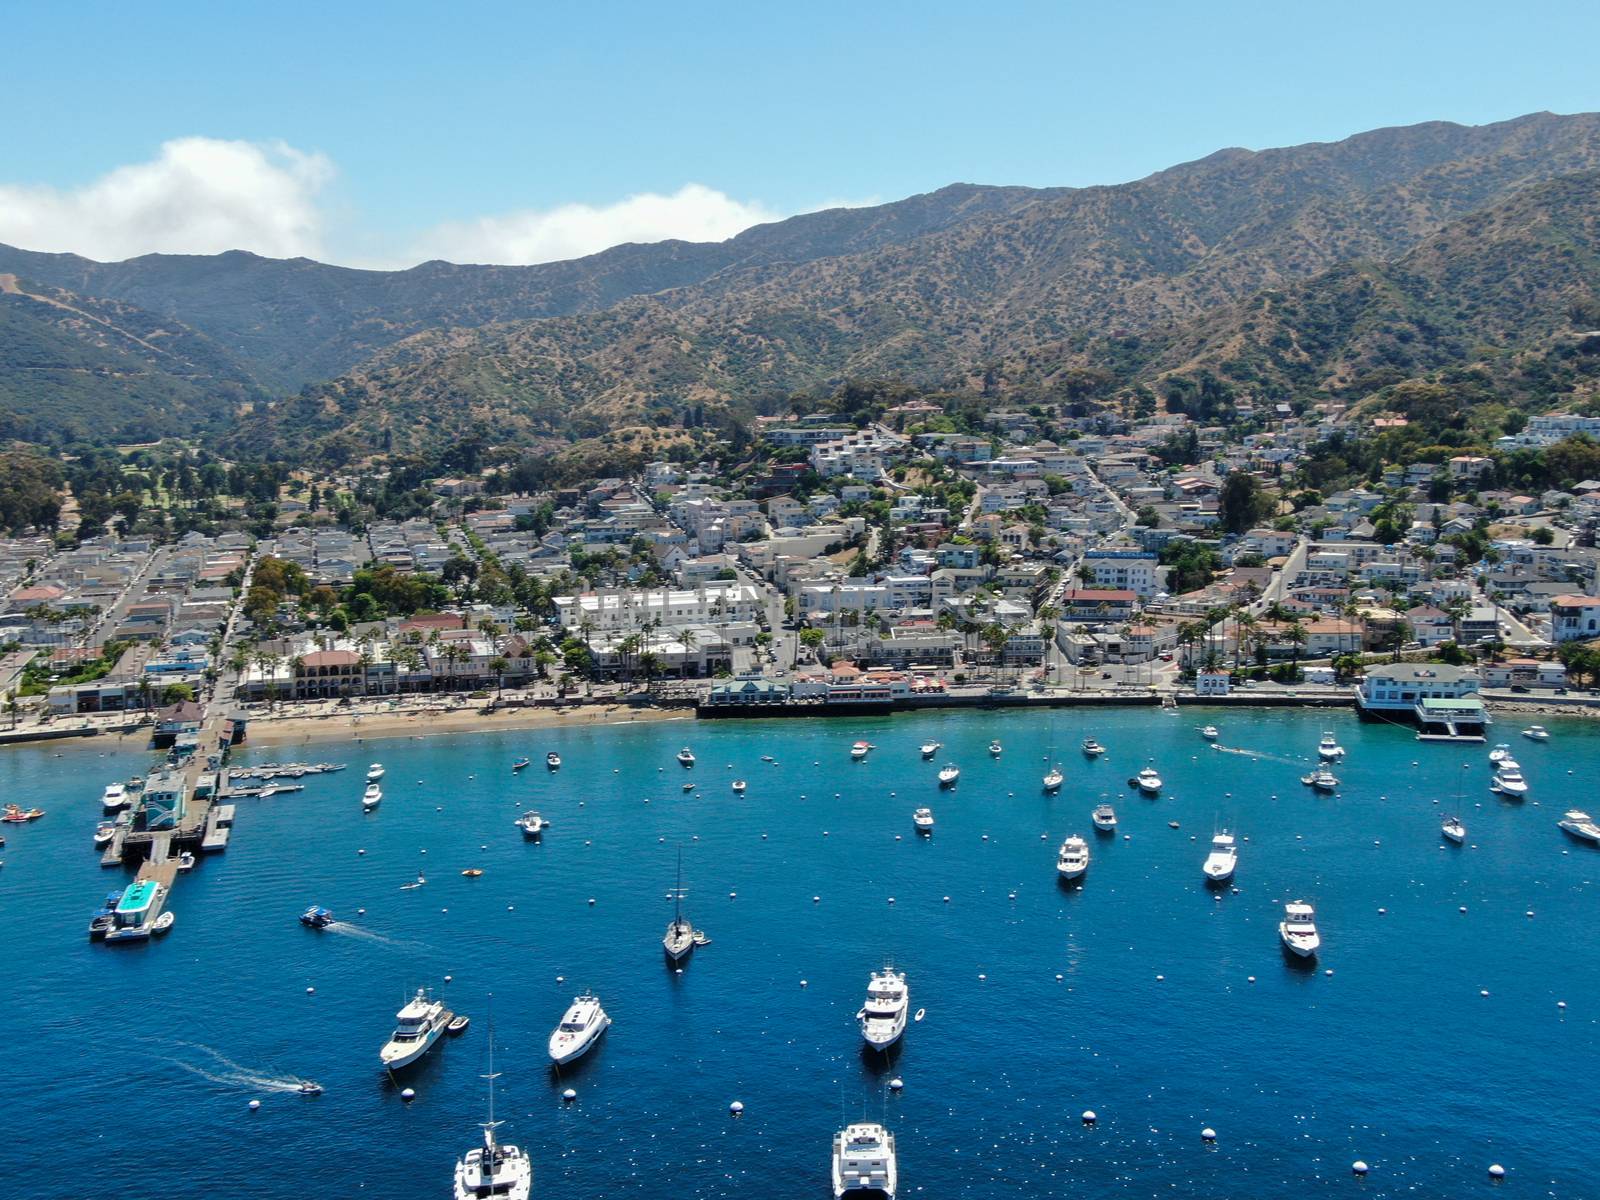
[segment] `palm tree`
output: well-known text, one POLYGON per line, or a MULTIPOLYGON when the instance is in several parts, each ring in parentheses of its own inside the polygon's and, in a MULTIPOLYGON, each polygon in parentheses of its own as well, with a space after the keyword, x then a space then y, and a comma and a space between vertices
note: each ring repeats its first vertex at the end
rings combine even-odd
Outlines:
POLYGON ((1293 660, 1293 669, 1297 674, 1300 653, 1306 642, 1307 636, 1300 620, 1296 618, 1291 620, 1285 633, 1285 639, 1291 644, 1293 660))
POLYGON ((504 674, 509 665, 508 659, 500 655, 496 655, 489 663, 489 667, 496 677, 496 689, 497 697, 503 693, 503 686, 504 674))
POLYGON ((1239 667, 1246 644, 1255 640, 1255 633, 1258 623, 1253 615, 1246 610, 1240 609, 1235 617, 1236 637, 1235 670, 1239 667))

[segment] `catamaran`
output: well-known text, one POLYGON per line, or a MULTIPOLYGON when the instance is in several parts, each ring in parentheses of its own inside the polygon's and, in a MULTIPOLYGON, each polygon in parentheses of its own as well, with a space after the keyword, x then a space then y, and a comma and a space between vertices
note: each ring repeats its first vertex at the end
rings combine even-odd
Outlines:
POLYGON ((864 1200, 894 1200, 898 1184, 897 1161, 894 1136, 881 1123, 853 1123, 834 1135, 832 1157, 832 1183, 835 1200, 843 1200, 847 1197, 860 1197, 864 1200))
POLYGON ((909 992, 904 974, 886 965, 883 971, 872 973, 865 1002, 856 1015, 862 1036, 868 1047, 878 1050, 886 1050, 900 1038, 906 1026, 909 1007, 909 992))
POLYGON ((415 1063, 432 1048, 449 1023, 452 1015, 441 1001, 431 998, 426 989, 419 988, 411 1000, 400 1009, 396 1015, 397 1025, 390 1038, 380 1050, 380 1063, 386 1070, 395 1071, 415 1063))
POLYGON ((1237 849, 1235 837, 1224 831, 1213 835, 1211 850, 1203 864, 1203 873, 1207 882, 1213 884, 1225 884, 1233 878, 1237 861, 1237 849))
POLYGON ((507 1200, 530 1200, 533 1171, 529 1158, 518 1146, 498 1143, 495 1131, 504 1123, 494 1118, 494 1081, 498 1076, 493 1067, 493 1034, 491 1029, 489 1038, 488 1073, 484 1076, 489 1086, 488 1121, 481 1123, 484 1145, 469 1151, 456 1163, 454 1175, 454 1200, 485 1200, 492 1197, 507 1200))

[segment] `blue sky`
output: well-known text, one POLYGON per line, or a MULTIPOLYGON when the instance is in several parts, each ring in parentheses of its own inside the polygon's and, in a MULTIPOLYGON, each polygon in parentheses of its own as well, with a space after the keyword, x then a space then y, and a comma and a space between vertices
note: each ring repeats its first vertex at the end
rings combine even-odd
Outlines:
POLYGON ((431 253, 510 260, 567 255, 631 236, 724 236, 743 223, 835 203, 893 199, 954 181, 1052 185, 1121 182, 1225 146, 1263 147, 1337 138, 1372 127, 1437 119, 1479 124, 1537 110, 1600 110, 1600 3, 1127 3, 660 4, 324 3, 315 4, 70 3, 7 6, 0 21, 8 45, 4 115, 0 117, 0 240, 111 257, 146 249, 214 250, 230 238, 266 253, 310 252, 342 262, 397 264, 431 253))

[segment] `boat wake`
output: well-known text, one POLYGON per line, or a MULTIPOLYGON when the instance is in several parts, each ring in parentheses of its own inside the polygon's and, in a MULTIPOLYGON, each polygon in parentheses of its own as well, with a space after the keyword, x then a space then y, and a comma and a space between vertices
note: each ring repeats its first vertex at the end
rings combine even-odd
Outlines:
POLYGON ((221 1086, 232 1087, 245 1087, 278 1092, 298 1092, 303 1081, 297 1076, 267 1074, 242 1066, 210 1047, 195 1043, 179 1042, 178 1044, 209 1056, 213 1064, 211 1068, 178 1058, 168 1060, 181 1069, 221 1086))
POLYGON ((1259 761, 1276 763, 1293 766, 1303 766, 1307 760, 1303 758, 1294 758, 1258 751, 1226 746, 1213 742, 1210 747, 1216 752, 1235 755, 1259 761))
POLYGON ((407 949, 430 949, 419 943, 391 937, 346 921, 336 920, 324 927, 324 932, 341 934, 391 947, 407 949))

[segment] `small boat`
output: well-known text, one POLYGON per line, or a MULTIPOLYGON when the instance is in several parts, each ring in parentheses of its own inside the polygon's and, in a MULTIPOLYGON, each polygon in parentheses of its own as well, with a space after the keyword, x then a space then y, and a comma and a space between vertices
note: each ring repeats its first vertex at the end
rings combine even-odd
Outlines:
POLYGON ((898 1186, 896 1153, 894 1136, 881 1124, 864 1122, 849 1125, 834 1135, 832 1155, 832 1187, 835 1200, 856 1196, 878 1200, 894 1200, 898 1186))
POLYGON ((920 748, 921 757, 924 759, 930 759, 942 748, 942 744, 936 741, 930 740, 922 744, 920 748))
POLYGON ((682 784, 682 791, 686 793, 691 792, 696 788, 696 784, 692 782, 686 782, 682 784))
POLYGON ((1052 767, 1043 777, 1042 783, 1045 791, 1052 793, 1058 791, 1064 780, 1064 776, 1058 767, 1052 767))
POLYGON ((560 756, 556 752, 552 751, 546 754, 546 765, 549 770, 559 770, 562 764, 560 756))
POLYGON ((366 773, 366 781, 370 783, 379 781, 385 776, 385 769, 382 764, 374 762, 370 765, 366 773))
POLYGON ((1217 727, 1208 724, 1200 729, 1200 734, 1203 739, 1210 741, 1218 740, 1219 734, 1217 727))
POLYGON ((450 1021, 446 1028, 446 1032, 452 1036, 457 1036, 466 1031, 470 1023, 470 1018, 464 1014, 456 1014, 450 1021))
POLYGON ((959 778, 960 774, 959 768, 950 763, 938 770, 938 782, 941 787, 953 786, 959 778))
POLYGON ((481 877, 484 873, 481 868, 466 868, 461 871, 462 877, 477 878, 481 877))
POLYGON ((1135 778, 1131 782, 1144 794, 1154 796, 1161 791, 1163 784, 1159 775, 1153 767, 1147 766, 1139 771, 1135 778))
POLYGON ((776 759, 770 755, 761 755, 761 761, 765 763, 775 763, 776 759))
POLYGON ((1326 766, 1319 766, 1311 772, 1301 777, 1301 782, 1317 791, 1330 792, 1336 790, 1339 785, 1339 781, 1326 766))
POLYGON ((195 855, 189 851, 185 851, 180 854, 177 864, 177 870, 181 873, 192 871, 196 864, 197 860, 195 855))
POLYGON ((1090 862, 1090 854, 1087 842, 1081 836, 1073 835, 1066 838, 1059 849, 1057 866, 1058 878, 1064 881, 1071 881, 1079 879, 1086 873, 1090 862))
POLYGON ((1534 725, 1522 730, 1522 736, 1531 740, 1538 741, 1545 741, 1549 739, 1550 735, 1548 731, 1541 725, 1534 725))
POLYGON ((678 762, 686 768, 694 767, 696 759, 690 748, 685 747, 680 750, 676 756, 678 762))
POLYGON ((991 757, 998 757, 1002 754, 1003 750, 1001 743, 997 740, 992 740, 988 747, 988 751, 991 757))
POLYGON ((857 741, 851 746, 850 755, 853 761, 861 761, 865 759, 872 747, 867 741, 857 741))
POLYGON ((513 762, 512 767, 513 772, 519 772, 529 766, 531 762, 530 758, 525 757, 517 759, 513 762))
POLYGON ((400 890, 413 890, 418 889, 426 884, 426 879, 420 872, 413 881, 400 885, 400 890))
POLYGON ((116 823, 111 821, 102 821, 97 824, 93 838, 93 846, 98 849, 105 847, 113 840, 117 827, 116 823))
POLYGON ((102 806, 109 811, 113 811, 123 808, 128 804, 130 799, 126 785, 120 782, 116 782, 107 786, 104 790, 102 798, 102 806))
POLYGON ((324 1089, 319 1083, 309 1080, 302 1080, 298 1086, 297 1093, 302 1096, 314 1097, 323 1095, 324 1089))
POLYGON ((737 794, 743 794, 747 789, 746 781, 742 779, 734 779, 731 784, 732 791, 737 794))
POLYGON ((0 820, 9 823, 24 823, 39 819, 46 813, 37 807, 24 811, 19 805, 12 803, 5 806, 4 814, 0 816, 0 820))
POLYGON ((1114 807, 1108 803, 1102 803, 1093 810, 1092 817, 1092 822, 1097 832, 1108 833, 1114 832, 1118 823, 1114 807))
POLYGON ((1285 947, 1299 958, 1310 958, 1315 956, 1320 948, 1320 936, 1315 923, 1314 907, 1304 902, 1291 902, 1285 905, 1285 919, 1279 923, 1280 937, 1285 947))
POLYGON ((1466 836, 1466 828, 1459 816, 1446 816, 1443 821, 1441 827, 1441 834, 1447 840, 1458 845, 1463 844, 1466 836))
POLYGON ((123 896, 123 891, 119 890, 109 893, 102 905, 92 916, 88 929, 89 938, 93 941, 104 940, 107 934, 116 927, 115 911, 123 896))
POLYGON ((1105 753, 1105 748, 1093 738, 1089 737, 1084 739, 1082 746, 1082 751, 1085 756, 1091 758, 1095 758, 1105 753))
POLYGON ((441 1001, 431 998, 425 989, 418 988, 413 998, 396 1014, 397 1024, 389 1039, 380 1050, 380 1064, 389 1071, 399 1070, 417 1061, 430 1050, 441 1035, 452 1015, 441 1001))
POLYGON ((313 905, 303 912, 299 919, 301 924, 314 929, 324 929, 334 924, 335 918, 331 910, 325 907, 313 905))
POLYGON ((1211 850, 1203 864, 1203 873, 1208 884, 1225 884, 1233 878, 1237 861, 1237 848, 1235 838, 1225 831, 1212 836, 1211 850))
POLYGON ((873 972, 870 978, 865 1002, 856 1015, 864 1042, 871 1049, 885 1051, 899 1040, 905 1029, 909 1012, 909 992, 905 975, 887 966, 880 972, 873 972))
POLYGON ((1327 761, 1336 761, 1345 757, 1345 750, 1337 741, 1332 731, 1325 731, 1318 745, 1317 750, 1319 757, 1327 761))
POLYGON ((1511 756, 1510 746, 1505 743, 1499 743, 1489 752, 1488 757, 1490 762, 1496 764, 1511 756))
POLYGON ((381 802, 383 794, 378 784, 374 782, 367 785, 362 796, 362 806, 365 811, 373 811, 381 802))
POLYGON ((1173 820, 1169 820, 1168 825, 1169 828, 1176 830, 1180 828, 1180 822, 1175 819, 1173 820))
POLYGON ((932 810, 926 807, 920 807, 913 812, 913 824, 918 833, 931 833, 934 827, 934 816, 932 810))
POLYGON ((587 994, 576 997, 549 1039, 548 1047, 549 1058, 558 1065, 563 1065, 580 1057, 592 1048, 611 1023, 597 997, 587 994))
POLYGON ((524 837, 531 840, 540 838, 547 823, 538 811, 527 811, 513 823, 522 830, 524 837))
POLYGON ((1558 823, 1558 827, 1574 839, 1600 846, 1600 825, 1586 812, 1579 810, 1568 810, 1558 823))
POLYGON ((151 926, 153 934, 165 934, 175 925, 175 915, 171 909, 163 910, 155 919, 151 926))
POLYGON ((1528 784, 1515 764, 1509 764, 1502 762, 1491 780, 1490 789, 1499 794, 1519 799, 1528 793, 1528 784))

